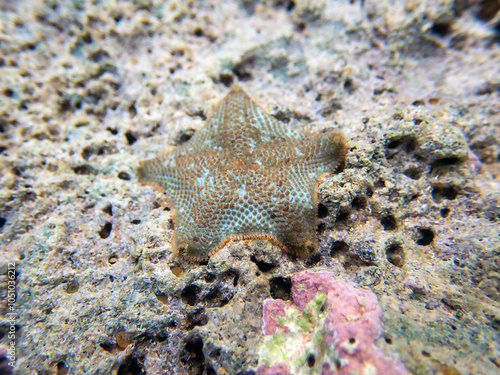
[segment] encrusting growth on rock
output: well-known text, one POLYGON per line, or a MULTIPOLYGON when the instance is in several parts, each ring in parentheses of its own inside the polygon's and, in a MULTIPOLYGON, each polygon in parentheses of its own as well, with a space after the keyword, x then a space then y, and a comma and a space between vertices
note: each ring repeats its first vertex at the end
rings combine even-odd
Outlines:
POLYGON ((345 158, 346 145, 342 134, 336 131, 320 134, 311 134, 292 128, 272 117, 256 104, 240 87, 235 85, 220 103, 206 125, 183 145, 149 160, 141 162, 137 172, 142 182, 151 184, 165 192, 173 211, 176 228, 173 247, 176 252, 195 260, 207 259, 231 240, 258 238, 269 239, 287 252, 300 255, 308 253, 316 245, 316 215, 318 183, 322 176, 334 172, 345 158))

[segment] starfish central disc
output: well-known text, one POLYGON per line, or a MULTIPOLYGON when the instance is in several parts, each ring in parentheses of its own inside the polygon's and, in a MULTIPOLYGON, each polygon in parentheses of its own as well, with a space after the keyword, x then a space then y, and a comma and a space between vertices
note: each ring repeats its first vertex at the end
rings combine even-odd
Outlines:
POLYGON ((270 239, 284 250, 299 255, 305 254, 316 246, 316 208, 317 186, 321 176, 333 172, 345 158, 346 146, 342 134, 336 131, 322 134, 311 134, 292 128, 267 114, 238 86, 234 86, 218 106, 204 127, 182 146, 140 163, 138 175, 142 182, 150 183, 164 191, 173 210, 176 229, 173 246, 176 251, 192 259, 201 260, 209 257, 231 240, 254 238, 270 239))

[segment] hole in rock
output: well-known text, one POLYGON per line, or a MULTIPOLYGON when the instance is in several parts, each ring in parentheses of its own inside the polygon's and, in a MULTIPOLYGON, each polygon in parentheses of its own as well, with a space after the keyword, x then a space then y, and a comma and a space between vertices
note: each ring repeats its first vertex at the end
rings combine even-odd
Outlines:
POLYGON ((405 255, 403 247, 399 244, 392 244, 387 247, 386 252, 386 256, 388 261, 392 264, 398 267, 402 267, 404 263, 405 255))
POLYGON ((136 358, 132 356, 128 356, 124 361, 119 367, 117 375, 142 375, 146 374, 145 370, 142 363, 143 363, 143 359, 141 358, 136 358))
POLYGON ((267 262, 260 260, 258 260, 254 255, 251 256, 251 261, 257 265, 258 269, 262 272, 267 272, 274 268, 276 266, 272 263, 267 262))
POLYGON ((442 208, 440 211, 441 216, 444 218, 448 217, 448 216, 450 212, 450 210, 449 209, 445 207, 446 208, 442 208))
POLYGON ((68 369, 63 361, 61 361, 57 363, 57 375, 67 375, 69 371, 69 369, 68 369))
POLYGON ((350 247, 343 241, 335 241, 332 245, 330 251, 330 256, 334 257, 340 255, 344 255, 349 251, 350 247))
POLYGON ((131 179, 130 175, 128 173, 124 172, 119 172, 118 177, 120 179, 127 181, 131 179))
POLYGON ((204 370, 205 358, 203 351, 203 341, 199 338, 192 338, 186 342, 183 352, 181 354, 181 362, 189 369, 188 374, 203 374, 204 370))
POLYGON ((417 167, 413 166, 408 168, 403 171, 403 174, 412 179, 417 180, 422 176, 422 174, 420 170, 417 167))
POLYGON ((454 165, 460 163, 461 160, 457 157, 445 157, 447 158, 443 158, 435 160, 431 165, 432 169, 436 168, 449 166, 454 165))
POLYGON ((112 228, 112 224, 109 222, 107 222, 101 229, 99 232, 99 236, 103 239, 105 239, 109 237, 111 233, 112 228))
POLYGON ((416 242, 416 244, 423 246, 427 246, 431 244, 435 236, 435 235, 431 229, 424 228, 420 228, 419 231, 419 238, 416 242))
POLYGON ((125 134, 125 136, 129 145, 134 145, 132 144, 136 143, 137 139, 132 133, 133 132, 127 131, 125 134))
POLYGON ((102 211, 107 214, 111 216, 113 215, 112 210, 112 206, 113 205, 109 204, 103 208, 102 211))
POLYGON ((277 276, 279 277, 274 277, 269 281, 270 285, 270 292, 273 299, 280 299, 284 301, 290 300, 291 296, 291 280, 289 277, 285 277, 277 276))
POLYGON ((391 214, 386 214, 388 215, 383 216, 380 222, 386 231, 391 231, 397 229, 397 222, 395 217, 391 214))
POLYGON ((431 32, 441 37, 445 37, 450 32, 451 28, 451 24, 450 22, 436 21, 431 28, 431 32))
POLYGON ((324 204, 320 203, 318 205, 318 217, 321 218, 326 218, 328 215, 329 211, 327 207, 324 204))
POLYGON ((220 82, 224 84, 224 86, 229 87, 231 87, 234 81, 234 77, 233 74, 229 73, 221 73, 219 77, 220 82))
POLYGON ((193 306, 199 302, 200 301, 199 296, 201 292, 201 288, 195 285, 190 285, 185 288, 184 289, 181 294, 181 300, 185 303, 189 305, 193 306))
POLYGON ((356 196, 351 203, 351 207, 355 209, 362 209, 366 207, 367 205, 367 198, 363 195, 358 195, 360 196, 356 196))
POLYGON ((432 192, 432 196, 434 200, 439 201, 443 200, 444 199, 452 200, 456 199, 459 193, 460 192, 459 187, 452 185, 447 185, 443 186, 434 186, 432 192))
POLYGON ((315 357, 313 353, 310 353, 307 358, 307 363, 310 368, 314 367, 315 363, 316 362, 315 357))
POLYGON ((194 327, 199 326, 203 326, 207 324, 208 323, 208 319, 203 308, 201 308, 188 313, 186 317, 186 330, 189 331, 193 329, 194 327))

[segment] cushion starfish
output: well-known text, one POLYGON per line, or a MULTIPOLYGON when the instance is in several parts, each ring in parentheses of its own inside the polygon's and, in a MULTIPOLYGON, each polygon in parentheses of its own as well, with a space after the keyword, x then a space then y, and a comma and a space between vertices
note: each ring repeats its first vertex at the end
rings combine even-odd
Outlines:
POLYGON ((292 128, 272 117, 256 104, 240 87, 236 84, 219 104, 205 126, 183 145, 161 154, 157 157, 140 163, 137 174, 142 182, 151 184, 165 192, 173 212, 176 229, 173 246, 175 252, 195 260, 207 259, 230 241, 257 238, 268 239, 284 250, 297 255, 307 254, 316 244, 317 185, 322 176, 334 172, 344 159, 346 151, 346 145, 342 134, 336 131, 320 134, 311 134, 292 128))

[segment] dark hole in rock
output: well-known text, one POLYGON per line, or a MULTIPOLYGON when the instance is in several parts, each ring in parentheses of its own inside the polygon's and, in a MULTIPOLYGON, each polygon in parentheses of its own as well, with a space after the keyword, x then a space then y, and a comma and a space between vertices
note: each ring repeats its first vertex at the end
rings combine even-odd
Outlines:
POLYGON ((132 144, 136 143, 137 139, 132 133, 133 132, 127 131, 125 134, 125 136, 129 145, 134 145, 132 144))
POLYGON ((203 326, 207 324, 208 323, 208 319, 203 308, 200 308, 188 313, 186 317, 186 330, 189 331, 193 329, 194 327, 199 326, 203 326))
POLYGON ((392 345, 392 341, 391 337, 387 336, 385 336, 384 339, 387 344, 392 345))
POLYGON ((404 170, 403 173, 408 177, 415 180, 418 180, 422 175, 421 171, 417 168, 418 167, 413 166, 404 170))
POLYGON ((5 88, 3 91, 3 94, 8 97, 12 97, 14 95, 14 91, 13 90, 9 88, 5 88))
POLYGON ((73 168, 74 173, 81 175, 89 175, 95 173, 95 169, 92 167, 88 165, 82 165, 73 168))
POLYGON ((184 143, 191 139, 194 134, 195 134, 195 130, 191 128, 186 128, 188 129, 181 129, 175 139, 176 143, 179 144, 179 145, 184 143))
POLYGON ((133 101, 128 107, 128 112, 130 113, 130 117, 134 118, 137 114, 137 108, 135 106, 135 101, 133 101))
POLYGON ((404 151, 408 152, 412 152, 413 151, 417 148, 418 144, 416 138, 412 137, 404 137, 400 138, 394 139, 389 142, 386 147, 390 149, 395 149, 401 147, 404 151))
POLYGON ((117 375, 137 375, 146 374, 145 370, 142 364, 143 362, 143 358, 137 358, 129 355, 119 367, 117 375))
POLYGON ((388 231, 391 230, 391 231, 397 229, 397 222, 395 217, 391 214, 386 214, 388 215, 383 216, 380 222, 383 226, 385 228, 383 229, 388 231))
POLYGON ((131 224, 136 225, 140 224, 141 222, 141 220, 135 219, 133 220, 131 220, 131 224))
POLYGON ((354 82, 351 77, 347 77, 344 82, 344 84, 343 86, 346 91, 350 94, 351 94, 354 92, 356 87, 355 88, 354 82))
POLYGON ((322 235, 326 229, 326 227, 325 223, 319 223, 319 225, 317 227, 317 233, 320 235, 322 235))
POLYGON ((226 305, 230 302, 234 295, 233 291, 223 287, 221 288, 215 286, 206 296, 207 306, 211 308, 218 308, 222 307, 226 305))
POLYGON ((204 34, 204 32, 202 28, 198 26, 196 27, 195 27, 194 31, 194 35, 198 37, 202 37, 204 34))
POLYGON ((101 348, 107 352, 111 353, 113 350, 113 345, 109 343, 101 343, 99 344, 101 348))
POLYGON ((272 116, 274 117, 282 122, 289 124, 292 119, 293 115, 289 110, 288 110, 279 110, 272 116))
POLYGON ((368 197, 372 197, 374 193, 373 189, 370 187, 369 186, 366 190, 366 196, 368 197))
POLYGON ((213 367, 207 364, 205 371, 205 374, 208 375, 217 375, 217 373, 213 368, 213 367))
POLYGON ((181 294, 181 300, 185 303, 189 305, 193 306, 196 304, 200 301, 199 297, 201 292, 201 288, 195 285, 188 285, 190 286, 185 287, 181 294))
MULTIPOLYGON (((295 27, 296 31, 301 32, 303 32, 305 29, 307 25, 303 20, 299 20, 295 23, 295 27)), ((347 89, 348 93, 353 93, 348 90, 347 89)))
MULTIPOLYGON (((0 154, 2 154, 6 149, 7 151, 7 147, 1 146, 0 147, 0 154)), ((0 132, 3 132, 1 130, 0 128, 0 132)))
POLYGON ((232 72, 237 76, 240 81, 248 81, 252 79, 252 75, 250 71, 251 67, 255 65, 255 59, 251 58, 237 64, 233 67, 232 72))
POLYGON ((188 367, 190 371, 187 373, 194 374, 203 374, 203 369, 205 362, 205 357, 203 351, 203 342, 201 338, 193 338, 185 343, 183 352, 181 354, 181 361, 184 365, 188 367))
POLYGON ((110 132, 112 135, 116 135, 118 134, 118 130, 114 128, 107 127, 106 130, 110 132))
POLYGON ((496 0, 483 0, 478 2, 479 4, 479 8, 477 11, 477 16, 484 21, 489 21, 493 19, 497 14, 500 10, 500 3, 496 0))
POLYGON ((211 282, 215 281, 216 277, 214 274, 210 273, 208 273, 205 277, 205 281, 209 283, 213 283, 211 282))
POLYGON ((400 139, 396 139, 391 141, 387 144, 387 148, 391 149, 395 149, 395 148, 399 147, 400 143, 401 145, 401 141, 400 139))
POLYGON ((296 5, 295 1, 291 0, 275 0, 274 2, 274 6, 278 7, 282 7, 286 8, 287 11, 290 11, 294 9, 296 5))
POLYGON ((330 251, 330 256, 334 257, 339 255, 343 255, 347 253, 349 251, 350 247, 343 241, 335 241, 332 245, 330 251))
POLYGON ((431 354, 429 352, 422 350, 421 352, 424 357, 429 357, 427 358, 431 357, 431 354))
POLYGON ((115 264, 118 260, 118 256, 114 254, 110 256, 108 260, 108 263, 113 264, 115 264))
POLYGON ((274 268, 276 266, 272 263, 267 262, 260 260, 258 260, 254 255, 251 256, 251 261, 255 263, 260 271, 263 272, 267 272, 274 268))
POLYGON ((382 188, 386 187, 386 185, 385 181, 381 178, 379 178, 375 183, 374 187, 377 188, 382 188))
POLYGON ((103 208, 102 211, 105 213, 110 215, 111 216, 113 215, 112 210, 112 206, 113 205, 109 204, 103 208))
POLYGON ((423 106, 425 104, 423 100, 416 100, 411 104, 414 106, 423 106))
POLYGON ((306 261, 306 265, 310 267, 315 265, 319 263, 321 260, 321 254, 319 253, 315 253, 311 255, 310 256, 306 261))
POLYGON ((442 208, 440 211, 441 216, 444 218, 448 217, 448 216, 450 212, 451 211, 447 208, 442 208))
POLYGON ((239 275, 237 272, 233 271, 228 271, 223 277, 227 282, 228 284, 232 279, 232 282, 233 286, 237 286, 239 279, 239 275))
POLYGON ((87 146, 82 150, 81 155, 83 159, 88 160, 90 157, 94 152, 93 147, 91 146, 87 146))
POLYGON ((129 174, 125 172, 119 172, 118 177, 120 179, 127 181, 129 181, 131 178, 129 174))
POLYGON ((6 222, 6 219, 2 217, 0 217, 0 229, 2 229, 6 222))
POLYGON ((358 268, 361 267, 366 267, 370 265, 371 264, 367 262, 360 257, 360 255, 353 252, 348 252, 345 257, 344 260, 343 265, 346 270, 348 270, 353 266, 358 268))
POLYGON ((340 210, 336 218, 336 222, 345 222, 348 220, 350 213, 348 210, 340 210))
POLYGON ((449 34, 449 33, 451 29, 451 23, 449 22, 440 21, 436 21, 431 28, 431 32, 441 37, 444 37, 449 34))
POLYGON ((419 231, 420 238, 416 241, 416 244, 423 246, 427 246, 431 244, 435 236, 435 235, 431 229, 424 228, 420 228, 419 231))
POLYGON ((67 294, 72 294, 76 293, 79 289, 79 283, 76 281, 70 281, 66 286, 65 290, 67 294))
POLYGON ((234 78, 233 74, 229 73, 221 73, 219 77, 220 82, 224 84, 224 86, 229 87, 233 84, 234 80, 234 78))
POLYGON ((436 168, 449 166, 457 164, 461 161, 458 157, 445 157, 447 158, 442 158, 438 159, 431 164, 432 169, 436 168))
POLYGON ((310 368, 314 367, 315 363, 315 357, 313 353, 310 353, 307 358, 307 363, 310 368))
POLYGON ((289 277, 285 277, 277 276, 279 277, 274 277, 269 281, 270 285, 270 292, 273 299, 281 299, 284 301, 290 300, 291 296, 291 280, 289 277))
POLYGON ((440 201, 444 199, 452 200, 456 199, 459 193, 459 187, 452 185, 446 185, 444 186, 434 186, 432 192, 432 196, 434 200, 439 201, 440 201))
POLYGON ((349 339, 349 343, 351 344, 355 344, 356 343, 356 339, 354 337, 350 337, 349 339))
POLYGON ((386 252, 386 256, 388 261, 392 264, 398 267, 402 267, 404 263, 405 257, 405 255, 403 247, 399 244, 392 244, 387 247, 386 252))
POLYGON ((104 239, 108 238, 111 232, 112 228, 112 224, 109 222, 107 222, 101 229, 99 232, 99 236, 103 239, 104 239))
POLYGON ((355 197, 351 203, 351 207, 355 209, 362 209, 366 207, 367 205, 367 199, 366 197, 362 195, 359 195, 355 197))
POLYGON ((57 375, 67 375, 69 370, 66 366, 64 362, 62 361, 61 361, 57 363, 57 375))

